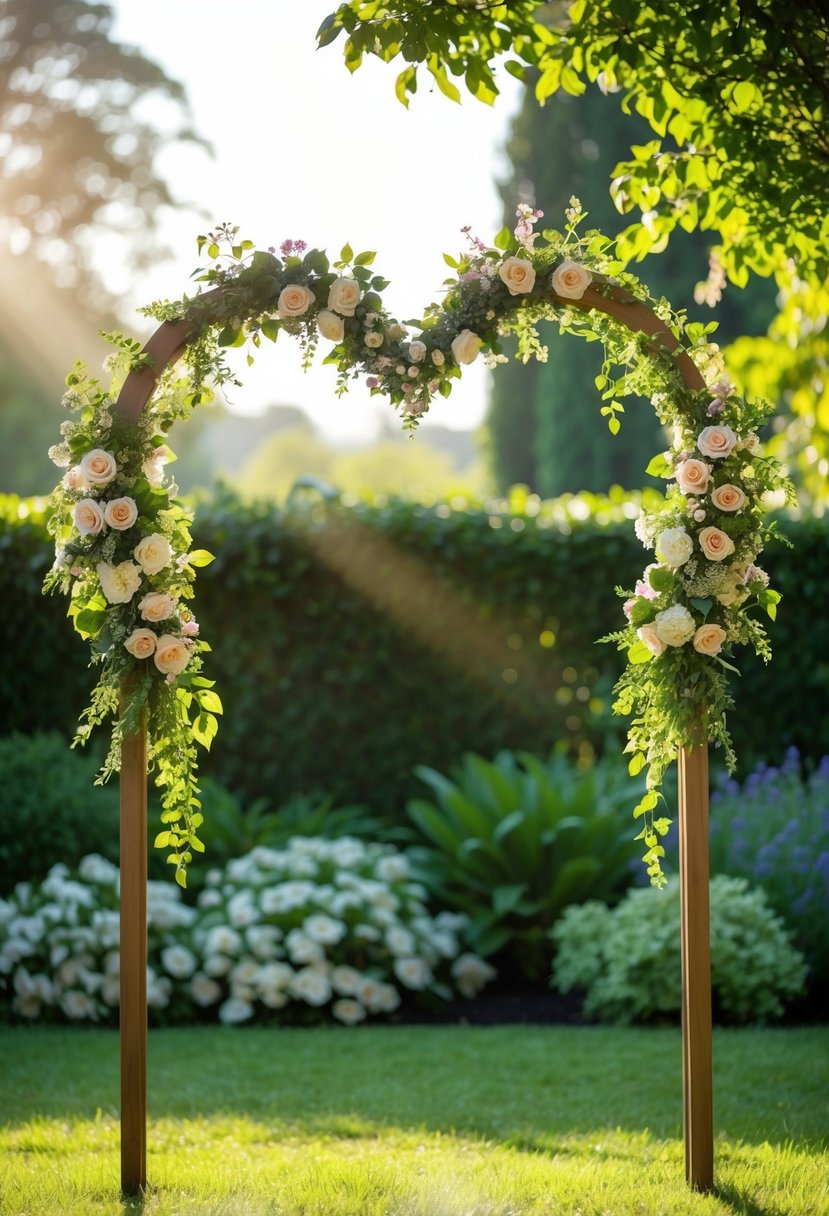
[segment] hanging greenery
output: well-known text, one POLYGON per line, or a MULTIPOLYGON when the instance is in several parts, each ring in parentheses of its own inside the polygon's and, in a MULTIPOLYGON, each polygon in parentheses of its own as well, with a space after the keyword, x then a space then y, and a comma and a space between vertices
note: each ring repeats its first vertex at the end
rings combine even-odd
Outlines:
POLYGON ((209 262, 197 279, 209 288, 193 298, 154 304, 143 311, 159 321, 187 323, 184 368, 159 368, 155 391, 136 423, 116 407, 125 376, 150 365, 138 342, 112 334, 111 381, 106 388, 79 365, 71 372, 64 402, 77 416, 62 426, 62 440, 49 454, 66 472, 50 500, 57 553, 44 590, 69 593, 72 624, 89 641, 100 675, 75 741, 84 742, 95 725, 112 720, 111 746, 100 779, 118 769, 121 742, 148 710, 149 756, 163 794, 164 829, 157 835, 183 886, 193 850, 201 851, 196 744, 210 747, 222 703, 201 670, 204 642, 191 606, 195 570, 212 559, 208 552, 190 549, 189 515, 163 471, 173 457, 164 440, 170 427, 225 383, 240 383, 227 358, 228 348, 246 346, 248 364, 261 344, 285 333, 299 341, 304 366, 312 362, 321 338, 331 346, 323 361, 336 367, 338 394, 357 376, 390 401, 409 430, 480 354, 491 367, 505 361, 500 336, 515 333, 521 358, 547 358, 535 325, 555 318, 563 330, 603 344, 606 361, 596 381, 609 430, 618 433, 628 392, 650 397, 660 421, 674 430, 672 447, 649 462, 648 472, 669 482, 661 508, 640 516, 636 533, 656 555, 633 590, 622 590, 626 626, 608 637, 627 653, 628 665, 617 686, 616 712, 631 716, 628 747, 632 774, 647 768, 647 793, 634 812, 643 818, 644 859, 653 883, 663 884, 660 839, 670 822, 658 813, 660 784, 679 747, 711 740, 735 763, 725 719, 730 700, 726 683, 734 646, 748 643, 766 659, 770 651, 757 609, 773 616, 779 598, 755 560, 775 529, 764 521, 763 495, 789 489, 776 464, 761 455, 757 431, 770 409, 735 395, 710 337, 713 326, 692 325, 622 268, 612 241, 596 231, 578 232, 585 215, 573 198, 564 231, 534 232, 541 213, 522 205, 514 232, 503 229, 490 247, 465 230, 469 247, 457 257, 443 256, 452 270, 442 302, 428 305, 419 323, 406 325, 388 314, 381 295, 389 283, 373 269, 375 254, 344 247, 336 259, 293 239, 263 252, 226 224, 198 241, 209 262), (597 310, 602 298, 645 304, 673 336, 672 347, 597 310), (706 387, 693 391, 682 374, 683 358, 706 387))

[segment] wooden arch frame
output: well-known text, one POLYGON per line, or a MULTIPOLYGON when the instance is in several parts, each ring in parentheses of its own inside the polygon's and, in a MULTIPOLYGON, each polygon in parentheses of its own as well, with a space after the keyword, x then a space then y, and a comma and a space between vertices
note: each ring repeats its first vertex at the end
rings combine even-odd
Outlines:
MULTIPOLYGON (((713 1115, 709 884, 709 788, 707 743, 680 749, 678 768, 681 914, 683 1118, 686 1178, 693 1190, 713 1190, 713 1115)), ((122 742, 120 790, 121 903, 120 928, 121 1183, 124 1194, 134 1194, 146 1187, 147 939, 147 752, 146 721, 143 716, 139 730, 122 742)), ((601 311, 632 332, 648 334, 655 354, 671 353, 688 390, 699 391, 707 387, 700 372, 669 328, 650 308, 621 288, 606 284, 588 287, 580 300, 563 301, 567 307, 586 312, 601 311)), ((148 403, 163 370, 177 361, 211 319, 203 317, 197 324, 187 318, 161 324, 143 348, 150 364, 128 374, 114 409, 125 420, 136 421, 148 403)), ((223 289, 218 287, 199 298, 221 304, 223 289)))

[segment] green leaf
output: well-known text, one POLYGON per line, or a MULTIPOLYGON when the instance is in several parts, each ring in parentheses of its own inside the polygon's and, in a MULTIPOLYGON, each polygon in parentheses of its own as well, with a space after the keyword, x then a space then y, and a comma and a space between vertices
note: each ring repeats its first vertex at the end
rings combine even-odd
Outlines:
POLYGON ((645 472, 649 475, 668 479, 673 477, 673 467, 663 452, 652 458, 646 468, 645 472))
POLYGON ((714 602, 712 598, 701 598, 691 597, 690 602, 705 619, 710 611, 714 602))
POLYGON ((345 263, 350 263, 354 255, 352 248, 348 242, 342 248, 340 252, 340 260, 345 263))
POLYGON ((170 840, 171 835, 171 831, 162 831, 157 834, 154 841, 154 848, 163 848, 167 846, 170 840))
POLYGON ((520 901, 527 889, 526 884, 512 884, 496 887, 492 893, 492 905, 495 912, 500 916, 513 910, 520 901))
POLYGON ((188 564, 194 567, 204 567, 210 564, 215 560, 215 556, 205 549, 197 549, 192 551, 188 555, 188 564))
POLYGON ((675 576, 672 571, 664 567, 658 566, 648 572, 648 581, 652 589, 661 592, 669 590, 673 587, 675 580, 675 576))
POLYGON ((204 690, 197 693, 197 700, 202 710, 214 713, 223 714, 223 709, 221 699, 214 691, 204 690))
POLYGON ((376 252, 367 251, 360 254, 354 259, 354 266, 371 266, 376 258, 376 252))
POLYGON ((637 642, 631 645, 627 652, 628 662, 634 665, 645 663, 653 659, 655 654, 641 640, 637 640, 637 642))
POLYGON ((646 757, 643 753, 637 752, 632 757, 628 765, 628 771, 631 776, 636 776, 645 766, 647 762, 646 757))
POLYGON ((508 249, 514 240, 513 233, 505 225, 497 234, 494 239, 493 243, 496 248, 504 251, 508 249))

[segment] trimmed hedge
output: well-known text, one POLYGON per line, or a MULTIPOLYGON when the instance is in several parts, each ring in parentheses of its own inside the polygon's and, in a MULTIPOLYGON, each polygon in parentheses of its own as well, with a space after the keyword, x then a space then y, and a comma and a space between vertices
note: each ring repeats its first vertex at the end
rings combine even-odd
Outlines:
MULTIPOLYGON (((400 816, 405 798, 421 792, 411 770, 419 763, 445 770, 467 750, 490 756, 503 746, 547 753, 553 744, 587 756, 616 744, 625 724, 608 716, 610 687, 621 669, 621 655, 594 642, 622 620, 613 584, 632 585, 648 558, 633 532, 625 500, 565 499, 543 504, 519 491, 499 510, 399 502, 350 505, 309 499, 281 509, 269 504, 246 505, 227 493, 198 508, 194 541, 218 556, 199 576, 197 613, 210 644, 209 673, 218 680, 226 711, 217 745, 203 769, 246 798, 263 796, 276 805, 294 793, 321 790, 340 800, 365 802, 392 819, 400 816)), ((767 567, 785 598, 771 633, 776 660, 769 668, 743 654, 731 723, 743 769, 793 744, 814 761, 826 750, 829 673, 828 522, 812 519, 780 524, 797 548, 774 547, 766 556, 767 567)), ((65 620, 65 603, 40 597, 39 582, 52 557, 41 514, 9 498, 0 511, 0 654, 0 734, 57 728, 69 734, 89 686, 84 649, 65 620)))

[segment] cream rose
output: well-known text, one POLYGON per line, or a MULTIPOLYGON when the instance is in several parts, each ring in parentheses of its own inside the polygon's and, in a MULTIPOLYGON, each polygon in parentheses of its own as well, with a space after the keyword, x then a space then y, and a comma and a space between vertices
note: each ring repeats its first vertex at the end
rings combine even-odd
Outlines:
POLYGON ((89 486, 104 486, 113 480, 117 472, 117 465, 113 454, 101 449, 93 449, 82 458, 78 466, 80 474, 89 486))
POLYGON ((536 277, 536 272, 531 262, 526 259, 513 256, 506 259, 500 266, 498 272, 500 278, 513 296, 529 293, 534 288, 536 277))
POLYGON ((666 648, 665 644, 659 635, 654 624, 646 624, 637 629, 637 636, 652 652, 657 657, 664 652, 666 648))
POLYGON ((695 627, 693 618, 690 612, 683 605, 674 605, 669 608, 657 613, 654 622, 654 628, 659 639, 669 646, 681 646, 695 634, 695 627))
POLYGON ((701 530, 699 534, 699 542, 702 552, 710 561, 721 561, 732 554, 735 549, 734 543, 726 533, 712 525, 701 530))
POLYGON ((415 340, 408 345, 408 356, 413 363, 418 363, 423 361, 427 353, 427 348, 425 343, 419 340, 415 340))
POLYGON ((693 540, 683 527, 677 527, 663 530, 657 537, 655 547, 656 555, 660 561, 673 568, 677 568, 689 560, 693 551, 693 540))
POLYGON ((686 459, 677 466, 675 474, 678 485, 681 491, 686 494, 697 493, 704 493, 708 485, 710 473, 708 465, 698 459, 686 459))
POLYGON ((164 634, 157 639, 154 661, 158 670, 165 674, 178 675, 186 668, 191 656, 191 652, 189 647, 183 639, 174 635, 164 634))
POLYGON ((704 427, 697 439, 697 446, 702 454, 713 459, 725 458, 732 452, 737 442, 737 437, 734 431, 726 425, 704 427))
POLYGON ((372 349, 377 349, 382 346, 384 339, 384 333, 373 330, 366 333, 364 340, 366 346, 372 349))
POLYGON ((73 515, 75 526, 82 535, 99 535, 104 526, 104 514, 98 502, 89 498, 83 498, 76 504, 73 515))
POLYGON ((483 342, 481 337, 469 329, 464 329, 454 338, 451 344, 452 353, 458 364, 471 364, 477 357, 483 342))
POLYGON ((554 270, 550 282, 553 291, 561 298, 578 300, 582 298, 585 291, 592 281, 592 274, 588 269, 579 263, 567 260, 554 270))
POLYGON ((695 650, 704 655, 712 656, 717 655, 726 639, 726 631, 720 626, 716 624, 705 624, 697 629, 693 638, 693 645, 695 650))
POLYGON ((327 305, 328 309, 347 317, 353 316, 360 297, 360 289, 359 284, 355 279, 348 277, 340 277, 334 281, 330 288, 327 305))
POLYGON ((158 573, 161 569, 170 564, 172 557, 172 551, 168 540, 162 534, 154 533, 145 537, 139 542, 134 551, 134 556, 144 573, 151 575, 158 573))
POLYGON ((116 530, 123 531, 129 529, 136 522, 138 515, 138 507, 132 498, 128 496, 111 500, 106 505, 104 511, 104 519, 107 525, 116 530))
POLYGON ((292 284, 284 287, 278 298, 277 307, 280 316, 287 317, 295 317, 302 316, 315 301, 315 296, 307 286, 299 284, 292 284))
POLYGON ((715 488, 711 495, 711 503, 720 510, 727 512, 737 512, 746 504, 746 495, 739 487, 726 483, 715 488))
POLYGON ((144 628, 138 628, 133 631, 124 643, 125 648, 135 657, 139 659, 145 659, 151 657, 155 651, 157 642, 156 636, 151 630, 144 628))
POLYGON ((437 367, 442 367, 445 363, 445 354, 439 349, 434 349, 431 353, 431 362, 437 367))
POLYGON ((177 600, 171 594, 160 592, 149 592, 139 602, 138 607, 141 617, 150 622, 157 623, 168 619, 174 612, 177 600))
POLYGON ((141 580, 141 569, 133 562, 128 560, 115 565, 100 562, 96 567, 97 572, 105 597, 110 604, 128 603, 139 588, 141 580))
POLYGON ((322 336, 328 340, 335 342, 342 342, 344 335, 344 324, 343 319, 327 309, 320 311, 317 317, 317 325, 322 336))

